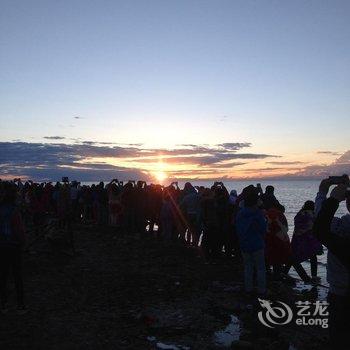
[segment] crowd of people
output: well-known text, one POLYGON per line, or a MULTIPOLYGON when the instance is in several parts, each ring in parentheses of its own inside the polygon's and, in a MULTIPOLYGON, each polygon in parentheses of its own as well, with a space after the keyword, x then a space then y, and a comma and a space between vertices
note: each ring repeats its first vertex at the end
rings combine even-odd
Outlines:
POLYGON ((266 285, 267 275, 276 280, 292 279, 288 274, 292 265, 304 283, 317 283, 317 256, 323 253, 323 245, 328 248, 327 275, 330 287, 329 297, 331 313, 330 320, 330 331, 333 339, 346 339, 346 333, 350 299, 349 270, 350 214, 338 218, 334 216, 340 202, 345 199, 350 212, 349 177, 330 178, 322 181, 315 202, 308 199, 294 218, 294 231, 291 240, 288 234, 288 225, 284 207, 275 196, 274 186, 267 186, 264 192, 260 184, 247 186, 239 195, 235 190, 228 191, 223 182, 215 182, 210 188, 195 186, 188 182, 180 190, 177 181, 168 186, 130 181, 124 183, 115 179, 108 184, 84 185, 78 182, 37 183, 30 181, 0 181, 0 293, 2 314, 7 312, 7 282, 10 270, 13 275, 17 293, 18 313, 27 312, 24 300, 22 273, 22 250, 26 243, 26 228, 31 227, 33 232, 39 235, 46 220, 55 218, 59 227, 67 232, 72 232, 75 225, 81 223, 111 226, 121 235, 138 235, 139 239, 153 235, 171 244, 178 242, 198 251, 210 265, 224 259, 243 262, 245 292, 247 296, 266 297, 267 290, 266 285), (301 263, 309 259, 311 266, 311 276, 306 272, 301 263), (327 195, 331 185, 337 185, 328 199, 327 195))

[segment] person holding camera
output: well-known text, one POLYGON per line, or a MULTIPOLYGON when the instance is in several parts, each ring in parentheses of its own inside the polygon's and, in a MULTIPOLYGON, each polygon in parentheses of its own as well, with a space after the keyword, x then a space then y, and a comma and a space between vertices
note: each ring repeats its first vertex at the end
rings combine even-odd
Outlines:
POLYGON ((341 177, 331 177, 322 181, 319 187, 319 191, 316 198, 316 212, 318 212, 314 225, 313 231, 320 242, 328 248, 327 265, 327 278, 330 287, 328 296, 329 306, 329 329, 331 341, 335 348, 346 348, 346 344, 350 347, 350 340, 348 335, 349 325, 350 303, 350 285, 349 281, 350 273, 350 214, 347 214, 341 217, 334 217, 340 202, 346 201, 347 210, 350 212, 350 186, 349 177, 346 175, 341 177), (331 185, 337 185, 331 192, 328 199, 327 195, 331 185))

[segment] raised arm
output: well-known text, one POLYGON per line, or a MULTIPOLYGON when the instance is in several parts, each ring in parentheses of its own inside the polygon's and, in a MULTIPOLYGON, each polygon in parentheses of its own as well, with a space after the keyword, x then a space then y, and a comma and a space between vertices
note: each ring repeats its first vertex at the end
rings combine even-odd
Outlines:
POLYGON ((330 197, 324 201, 315 221, 313 231, 315 235, 321 243, 327 247, 341 262, 350 271, 350 239, 339 236, 331 232, 331 224, 335 214, 339 206, 339 203, 345 199, 346 189, 346 185, 339 185, 333 189, 330 197))

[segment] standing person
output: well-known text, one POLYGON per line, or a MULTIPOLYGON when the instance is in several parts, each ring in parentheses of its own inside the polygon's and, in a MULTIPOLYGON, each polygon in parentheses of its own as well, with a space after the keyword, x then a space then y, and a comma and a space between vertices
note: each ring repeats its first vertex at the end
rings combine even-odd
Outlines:
POLYGON ((94 224, 95 224, 99 223, 100 219, 100 210, 99 191, 99 186, 95 186, 95 184, 94 183, 91 187, 92 205, 92 220, 94 224))
POLYGON ((173 205, 171 201, 171 186, 168 187, 170 188, 165 188, 163 192, 163 199, 161 208, 160 213, 160 225, 162 229, 162 235, 164 239, 168 242, 172 239, 174 238, 174 228, 175 230, 174 214, 173 205))
POLYGON ((306 201, 301 209, 294 218, 294 230, 291 243, 292 249, 292 262, 286 266, 286 272, 287 274, 292 264, 300 276, 304 280, 309 280, 315 282, 319 280, 317 276, 317 254, 321 254, 323 250, 321 244, 312 233, 315 215, 314 211, 315 205, 313 201, 306 201), (311 269, 311 280, 300 263, 310 259, 311 269))
POLYGON ((58 198, 58 204, 57 208, 58 210, 59 226, 65 233, 67 242, 75 255, 74 233, 72 225, 72 206, 70 192, 70 187, 68 183, 65 183, 61 186, 58 198))
POLYGON ((132 181, 128 181, 124 186, 121 195, 121 201, 123 208, 123 228, 125 233, 129 234, 133 234, 136 232, 135 227, 136 229, 135 214, 135 191, 136 191, 135 187, 135 183, 132 181))
POLYGON ((57 208, 59 220, 59 224, 61 228, 68 230, 71 228, 72 213, 72 209, 70 192, 70 188, 68 184, 63 184, 60 189, 58 196, 57 208))
POLYGON ((7 282, 10 270, 12 270, 16 289, 17 299, 17 311, 21 314, 26 312, 26 308, 24 302, 24 293, 22 271, 22 248, 25 243, 25 237, 23 224, 20 212, 19 211, 15 204, 15 198, 16 196, 15 189, 9 184, 5 187, 0 206, 0 285, 1 313, 7 313, 7 282))
POLYGON ((90 223, 92 218, 92 208, 93 204, 92 195, 92 189, 88 186, 84 186, 81 197, 81 199, 83 207, 83 222, 86 223, 90 223))
POLYGON ((183 190, 179 189, 178 182, 174 182, 170 185, 175 189, 171 192, 172 197, 171 198, 173 205, 174 214, 175 228, 175 236, 180 240, 178 241, 182 244, 186 244, 186 227, 184 215, 180 207, 180 204, 182 200, 184 195, 183 190))
POLYGON ((244 207, 238 212, 236 220, 236 228, 243 257, 244 267, 244 277, 245 291, 250 294, 253 292, 253 282, 254 270, 256 270, 257 280, 257 290, 259 295, 263 296, 266 292, 266 279, 265 258, 265 254, 264 250, 265 246, 265 237, 267 226, 266 219, 262 211, 258 207, 258 195, 256 190, 254 187, 245 191, 244 200, 244 207))
POLYGON ((142 236, 144 236, 146 228, 146 186, 147 186, 146 182, 142 181, 137 181, 137 184, 135 190, 135 225, 137 233, 138 233, 142 236))
POLYGON ((160 212, 162 204, 162 198, 163 196, 162 187, 159 185, 150 184, 147 188, 147 192, 146 201, 147 205, 146 210, 146 217, 148 222, 149 228, 148 232, 152 235, 155 233, 155 227, 157 224, 158 228, 156 235, 160 235, 160 224, 159 220, 160 212))
POLYGON ((29 189, 29 190, 27 194, 27 201, 28 205, 29 213, 32 219, 34 230, 35 235, 38 235, 40 232, 40 227, 42 223, 42 220, 43 214, 41 211, 42 207, 40 201, 39 192, 36 187, 32 182, 29 189))
POLYGON ((273 273, 274 279, 281 280, 281 274, 285 264, 290 264, 292 254, 290 240, 288 233, 288 223, 284 213, 284 207, 277 202, 279 201, 269 202, 270 207, 266 208, 266 216, 268 221, 268 225, 266 237, 266 260, 268 265, 273 267, 273 273))
POLYGON ((217 210, 214 191, 212 189, 206 188, 203 193, 201 199, 201 211, 200 220, 203 228, 202 247, 205 258, 208 263, 213 261, 219 257, 218 245, 216 244, 217 240, 216 237, 218 230, 219 225, 218 222, 217 210))
POLYGON ((232 240, 233 232, 230 231, 230 213, 229 198, 229 194, 226 188, 222 182, 216 182, 212 188, 215 194, 215 198, 217 211, 218 225, 217 232, 216 236, 217 242, 216 241, 218 251, 221 253, 224 249, 226 257, 232 257, 232 251, 233 247, 232 240))
POLYGON ((239 259, 240 257, 240 252, 238 240, 236 230, 235 219, 236 221, 236 215, 238 211, 237 208, 237 198, 238 198, 236 190, 231 190, 229 198, 228 208, 229 226, 229 232, 228 241, 230 245, 231 249, 231 255, 232 257, 232 254, 235 259, 239 259))
POLYGON ((78 187, 78 183, 77 181, 73 181, 71 184, 70 189, 70 195, 72 210, 72 218, 75 222, 78 218, 78 196, 79 192, 78 187))
POLYGON ((101 181, 98 186, 98 191, 99 211, 99 222, 98 220, 99 225, 106 225, 108 222, 108 195, 107 190, 104 185, 104 182, 101 181))
POLYGON ((274 187, 270 185, 266 186, 265 193, 262 193, 262 189, 260 184, 258 184, 258 189, 265 208, 269 208, 273 206, 277 206, 280 205, 280 204, 276 197, 274 192, 275 190, 275 188, 274 187))
POLYGON ((196 190, 191 183, 187 182, 184 187, 184 196, 180 204, 180 207, 186 221, 187 228, 188 228, 187 242, 190 246, 192 242, 193 247, 198 247, 199 238, 200 234, 199 220, 200 210, 200 199, 199 195, 196 190))
POLYGON ((115 227, 120 227, 122 221, 123 207, 120 200, 120 195, 119 188, 117 185, 118 181, 113 180, 107 187, 108 195, 108 207, 109 219, 108 221, 110 226, 115 227))
POLYGON ((334 216, 337 210, 340 202, 346 200, 346 206, 349 213, 350 211, 350 204, 349 177, 346 178, 343 184, 338 185, 332 191, 329 198, 326 198, 330 187, 333 183, 332 179, 326 179, 321 182, 316 199, 316 209, 318 213, 314 226, 314 233, 319 241, 328 248, 327 265, 327 279, 329 283, 329 291, 328 295, 329 309, 329 329, 331 341, 335 349, 350 349, 349 328, 350 300, 350 229, 350 215, 346 214, 340 218, 334 216))

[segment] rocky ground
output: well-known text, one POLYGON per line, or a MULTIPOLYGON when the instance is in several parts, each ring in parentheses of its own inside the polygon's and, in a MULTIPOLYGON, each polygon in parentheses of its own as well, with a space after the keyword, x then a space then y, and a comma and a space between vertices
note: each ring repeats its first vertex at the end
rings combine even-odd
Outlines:
MULTIPOLYGON (((81 226, 75 230, 77 252, 74 257, 61 251, 53 252, 43 240, 36 242, 24 256, 26 297, 29 309, 27 314, 18 316, 12 308, 7 315, 0 315, 0 349, 197 349, 218 349, 222 348, 247 349, 327 349, 327 330, 317 327, 289 325, 271 329, 264 326, 257 319, 256 310, 246 298, 242 290, 242 265, 224 260, 215 265, 207 265, 196 250, 184 247, 179 242, 168 245, 158 239, 151 237, 140 239, 135 236, 122 236, 110 228, 103 229, 90 226, 81 226)), ((303 300, 317 298, 317 291, 298 293, 289 285, 278 282, 269 282, 269 297, 292 304, 297 299, 303 300)))

